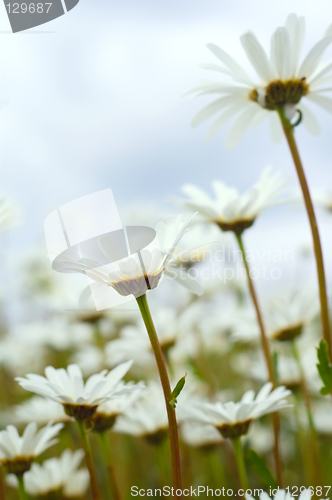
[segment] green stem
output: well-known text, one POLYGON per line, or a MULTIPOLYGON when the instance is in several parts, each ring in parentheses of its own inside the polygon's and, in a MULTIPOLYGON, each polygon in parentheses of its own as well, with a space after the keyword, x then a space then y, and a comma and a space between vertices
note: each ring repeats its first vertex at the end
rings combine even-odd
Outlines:
POLYGON ((76 419, 76 423, 81 442, 85 455, 86 466, 87 466, 90 476, 90 483, 92 496, 93 500, 101 500, 96 474, 95 468, 94 464, 91 450, 90 445, 83 421, 76 419))
POLYGON ((24 484, 24 480, 23 475, 17 475, 18 484, 18 488, 19 494, 21 500, 28 500, 28 497, 25 488, 24 484))
POLYGON ((311 401, 309 392, 301 359, 297 347, 296 342, 292 340, 292 348, 293 356, 297 364, 299 370, 300 376, 300 382, 306 408, 310 432, 311 454, 310 454, 313 466, 313 470, 315 471, 315 476, 316 486, 323 485, 321 475, 321 461, 318 441, 318 437, 315 426, 313 416, 311 401))
POLYGON ((165 399, 166 407, 168 418, 171 458, 173 486, 175 490, 181 490, 181 477, 180 460, 178 432, 175 409, 168 403, 171 399, 171 388, 165 361, 149 308, 146 295, 145 294, 136 298, 140 311, 148 333, 156 361, 165 399))
POLYGON ((240 437, 238 437, 231 440, 234 448, 237 466, 240 480, 241 487, 246 491, 248 488, 248 482, 247 478, 246 469, 243 452, 242 445, 240 437))
POLYGON ((101 451, 106 465, 112 490, 113 491, 113 495, 116 500, 121 500, 122 497, 114 467, 111 454, 110 443, 106 431, 98 433, 101 451))
MULTIPOLYGON (((250 294, 255 308, 260 331, 261 343, 269 375, 269 379, 275 389, 277 385, 275 372, 269 344, 267 337, 260 307, 254 285, 251 277, 249 265, 247 259, 242 236, 240 233, 236 233, 236 236, 242 256, 246 271, 250 294)), ((280 449, 280 421, 278 413, 276 412, 271 415, 273 425, 274 441, 274 452, 276 472, 277 479, 280 487, 283 487, 283 478, 282 463, 280 449)))
POLYGON ((324 338, 329 346, 330 359, 332 360, 332 341, 329 316, 328 302, 326 282, 324 266, 323 256, 319 232, 314 209, 301 159, 299 153, 295 139, 293 127, 289 120, 285 116, 283 109, 279 109, 279 114, 281 122, 296 169, 303 195, 306 209, 310 224, 312 234, 314 250, 316 259, 316 263, 318 278, 321 312, 321 320, 324 338))

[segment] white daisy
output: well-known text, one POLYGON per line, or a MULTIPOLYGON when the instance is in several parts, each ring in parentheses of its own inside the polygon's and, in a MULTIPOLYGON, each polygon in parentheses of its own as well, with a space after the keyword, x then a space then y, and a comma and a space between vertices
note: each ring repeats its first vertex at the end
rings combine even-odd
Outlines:
POLYGON ((62 404, 53 401, 47 400, 39 396, 35 396, 14 407, 10 412, 11 421, 16 424, 27 423, 33 421, 40 425, 46 425, 49 421, 56 422, 64 422, 71 421, 71 418, 65 414, 62 404))
POLYGON ((98 408, 89 422, 93 430, 97 432, 102 432, 111 428, 114 424, 119 415, 123 414, 141 395, 145 388, 145 384, 141 382, 137 383, 138 384, 120 382, 119 386, 125 386, 129 387, 129 391, 116 398, 107 401, 98 406, 98 408))
POLYGON ((292 14, 287 17, 285 26, 277 28, 271 39, 270 59, 253 32, 249 30, 239 38, 250 62, 259 77, 253 80, 233 58, 222 49, 212 43, 207 46, 222 65, 207 64, 204 68, 220 72, 229 81, 205 81, 190 92, 196 95, 214 94, 219 98, 198 113, 192 123, 194 127, 212 116, 220 114, 208 133, 209 140, 231 118, 238 115, 229 131, 226 142, 229 147, 234 147, 246 131, 268 116, 269 111, 273 135, 277 138, 282 134, 277 111, 282 108, 290 120, 297 108, 303 113, 303 123, 311 133, 319 132, 319 126, 313 114, 302 101, 304 97, 322 107, 326 110, 332 112, 332 99, 324 95, 331 90, 331 82, 332 62, 320 63, 325 50, 332 43, 332 27, 330 26, 321 40, 319 40, 300 63, 305 34, 305 19, 292 14))
POLYGON ((16 428, 12 425, 7 426, 6 430, 0 431, 0 461, 6 468, 8 472, 16 475, 20 475, 29 470, 34 459, 58 441, 55 437, 64 426, 60 423, 53 425, 50 423, 38 431, 37 424, 31 421, 25 429, 21 437, 16 428))
POLYGON ((226 403, 216 402, 217 403, 195 402, 191 405, 181 406, 182 413, 187 416, 188 420, 214 425, 219 431, 223 437, 232 439, 247 433, 253 420, 257 419, 264 415, 281 410, 290 406, 285 398, 292 393, 281 385, 272 391, 272 383, 266 383, 260 390, 256 396, 253 390, 247 391, 243 396, 240 402, 235 403, 231 401, 226 403))
MULTIPOLYGON (((67 448, 59 458, 52 458, 44 461, 42 465, 34 463, 31 468, 24 476, 25 489, 29 495, 39 497, 46 497, 53 494, 61 494, 67 498, 78 498, 85 494, 89 483, 89 475, 86 469, 77 470, 84 456, 83 450, 78 450, 73 452, 67 448), (70 494, 68 496, 68 489, 70 494)), ((17 479, 12 476, 8 476, 8 483, 13 486, 17 486, 17 479)))
POLYGON ((85 383, 81 369, 76 365, 69 365, 67 369, 56 369, 50 366, 45 369, 45 377, 40 375, 33 374, 29 374, 24 378, 19 377, 16 379, 23 388, 62 404, 67 414, 79 420, 90 418, 96 410, 98 405, 110 399, 121 395, 132 390, 130 386, 126 386, 120 385, 120 381, 129 370, 132 364, 132 360, 119 365, 109 372, 105 370, 98 374, 91 375, 85 383))
POLYGON ((224 231, 232 231, 239 233, 251 226, 258 215, 266 208, 275 204, 280 201, 279 196, 282 192, 285 182, 281 177, 280 172, 272 173, 270 167, 266 167, 257 183, 250 189, 241 195, 235 188, 230 188, 220 181, 214 181, 213 186, 215 197, 211 197, 199 187, 189 184, 184 186, 182 190, 188 197, 189 199, 177 201, 182 208, 200 213, 207 220, 215 223, 224 231))
POLYGON ((143 395, 136 401, 117 419, 113 431, 146 438, 150 443, 157 443, 167 436, 168 428, 168 421, 163 394, 158 383, 154 381, 150 381, 143 395))
POLYGON ((183 441, 187 444, 191 446, 200 448, 205 449, 212 448, 219 445, 224 441, 221 435, 213 425, 187 422, 183 422, 181 426, 181 436, 183 441))
MULTIPOLYGON (((287 491, 283 489, 279 489, 273 497, 271 497, 265 492, 261 492, 259 496, 259 500, 270 500, 270 498, 274 500, 294 500, 294 497, 287 491)), ((309 489, 305 489, 301 491, 300 495, 295 497, 296 499, 301 500, 309 500, 311 499, 313 495, 313 491, 309 489)), ((245 496, 246 500, 254 500, 254 497, 246 493, 245 492, 245 496)), ((324 499, 327 500, 329 499, 324 499)))
MULTIPOLYGON (((58 258, 58 268, 63 272, 77 272, 85 274, 94 281, 113 287, 122 296, 134 295, 138 297, 157 287, 164 273, 179 282, 193 293, 202 294, 202 287, 182 269, 178 270, 174 263, 180 256, 175 252, 179 241, 188 228, 193 216, 186 217, 179 215, 176 219, 168 223, 160 222, 156 225, 156 230, 159 248, 144 249, 107 267, 89 258, 82 258, 74 250, 70 257, 66 256, 61 262, 58 258)), ((112 262, 114 253, 113 248, 114 242, 109 240, 107 236, 100 236, 98 245, 106 257, 112 262)))
MULTIPOLYGON (((272 340, 283 341, 287 341, 292 340, 303 333, 313 320, 319 314, 319 302, 317 296, 313 290, 304 289, 296 292, 287 291, 282 295, 271 299, 266 306, 264 314, 264 319, 266 326, 267 334, 272 340)), ((232 339, 237 340, 248 341, 258 339, 260 335, 256 317, 250 309, 244 309, 242 313, 240 312, 233 319, 232 331, 233 329, 232 339)))

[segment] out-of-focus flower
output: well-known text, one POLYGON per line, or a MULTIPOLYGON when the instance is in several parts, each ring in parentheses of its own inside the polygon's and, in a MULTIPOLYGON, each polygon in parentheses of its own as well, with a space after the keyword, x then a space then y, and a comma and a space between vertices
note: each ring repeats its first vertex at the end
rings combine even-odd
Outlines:
POLYGON ((77 349, 76 351, 70 359, 71 363, 79 365, 82 371, 85 376, 89 376, 97 372, 102 370, 106 365, 105 358, 105 354, 104 350, 100 348, 90 344, 86 344, 77 349))
POLYGON ((61 404, 51 400, 47 400, 39 396, 35 396, 16 406, 9 412, 12 423, 16 424, 27 423, 33 421, 40 425, 46 425, 49 421, 56 422, 66 422, 72 420, 69 416, 65 414, 63 407, 61 404))
MULTIPOLYGON (((34 463, 29 471, 24 476, 25 487, 28 494, 35 497, 46 497, 49 495, 56 494, 64 496, 67 498, 79 498, 85 494, 89 483, 89 472, 85 469, 77 470, 83 458, 84 454, 82 450, 73 451, 66 449, 59 458, 52 458, 44 461, 42 465, 34 463)), ((17 480, 14 476, 9 476, 8 481, 10 485, 17 486, 17 480)))
POLYGON ((240 402, 235 403, 231 401, 224 404, 220 402, 213 403, 199 402, 195 402, 191 405, 181 406, 182 413, 187 416, 188 421, 194 421, 213 425, 217 428, 224 438, 234 438, 247 433, 253 420, 257 419, 264 415, 278 411, 290 407, 290 406, 285 398, 292 393, 281 385, 272 391, 272 383, 266 383, 258 393, 256 397, 253 390, 247 391, 243 396, 240 402))
MULTIPOLYGON (((304 330, 312 321, 319 312, 319 302, 314 290, 306 289, 297 292, 287 291, 281 296, 276 297, 270 300, 265 309, 264 318, 268 335, 271 339, 279 341, 287 341, 292 340, 301 334, 304 330)), ((249 341, 254 340, 259 338, 259 330, 256 319, 250 309, 241 311, 235 318, 232 327, 234 331, 232 337, 236 340, 249 341)))
MULTIPOLYGON (((202 289, 198 282, 188 275, 183 269, 179 270, 173 263, 180 256, 174 252, 179 241, 188 228, 193 216, 187 217, 180 215, 174 220, 168 223, 160 222, 155 226, 160 249, 156 248, 151 250, 145 249, 128 257, 120 260, 106 267, 91 259, 80 256, 73 252, 70 257, 65 257, 61 264, 63 271, 86 274, 91 280, 113 287, 122 297, 131 295, 138 297, 144 294, 147 289, 151 290, 157 287, 163 274, 167 275, 179 282, 191 291, 199 295, 202 294, 202 289)), ((109 247, 109 240, 100 236, 98 245, 107 258, 109 255, 112 263, 112 251, 109 247)))
POLYGON ((181 426, 181 436, 183 441, 190 446, 207 449, 208 448, 212 448, 219 445, 224 441, 221 435, 213 425, 207 424, 192 423, 188 422, 183 422, 181 426))
POLYGON ((34 459, 58 441, 55 437, 64 426, 60 423, 53 425, 49 424, 38 431, 36 422, 31 422, 25 429, 21 437, 16 428, 12 425, 7 426, 6 430, 0 431, 0 461, 7 471, 16 475, 20 475, 29 470, 34 459))
POLYGON ((4 338, 0 340, 0 365, 13 372, 16 374, 22 374, 31 369, 38 371, 41 369, 46 355, 46 350, 44 346, 32 346, 20 333, 16 334, 14 332, 6 334, 4 338))
POLYGON ((209 140, 231 118, 238 114, 229 132, 226 141, 227 146, 234 147, 246 131, 270 115, 270 120, 273 136, 277 139, 282 134, 277 112, 282 109, 288 119, 293 117, 297 108, 303 113, 303 123, 310 132, 315 133, 319 132, 319 126, 314 116, 302 101, 304 97, 331 112, 332 108, 332 100, 323 94, 331 89, 330 82, 332 67, 331 62, 320 64, 324 51, 332 43, 332 30, 330 26, 324 36, 309 52, 300 65, 300 61, 305 35, 305 19, 292 14, 287 18, 285 26, 277 28, 271 38, 271 55, 270 60, 253 32, 249 31, 241 36, 240 40, 248 58, 259 78, 259 83, 255 83, 235 60, 222 49, 212 43, 207 46, 222 64, 218 65, 210 64, 204 67, 217 71, 227 77, 231 81, 205 81, 190 92, 195 95, 217 95, 218 99, 198 113, 191 124, 196 126, 212 116, 221 113, 210 129, 208 136, 209 140))
POLYGON ((82 419, 90 418, 96 410, 98 405, 110 399, 121 395, 132 390, 131 386, 125 385, 120 385, 120 381, 129 370, 132 364, 132 360, 119 365, 109 372, 105 370, 98 374, 91 375, 85 383, 81 369, 76 365, 69 365, 66 370, 62 368, 56 369, 50 366, 45 369, 45 377, 34 374, 28 374, 25 378, 19 377, 16 379, 23 388, 40 395, 60 403, 63 405, 67 415, 79 420, 82 419))
POLYGON ((9 201, 1 197, 0 202, 0 233, 10 228, 15 224, 17 217, 17 209, 12 202, 9 201))
POLYGON ((184 186, 182 190, 190 199, 177 201, 180 206, 189 210, 198 212, 208 221, 216 224, 224 231, 232 231, 236 233, 240 233, 251 226, 259 214, 266 208, 275 204, 280 201, 279 195, 282 193, 285 181, 279 172, 271 173, 271 167, 266 167, 256 184, 242 195, 234 188, 230 188, 220 181, 215 181, 213 184, 215 198, 211 197, 200 188, 189 184, 184 186))
MULTIPOLYGON (((283 489, 278 489, 276 494, 272 497, 270 497, 265 491, 261 492, 259 496, 259 500, 270 500, 270 498, 274 500, 294 500, 294 497, 287 491, 283 489)), ((297 498, 299 499, 297 500, 309 500, 312 498, 313 492, 309 489, 304 489, 303 491, 302 489, 300 494, 297 498)), ((245 496, 246 500, 254 500, 254 497, 253 497, 245 492, 245 496)))
POLYGON ((168 421, 163 394, 158 383, 154 381, 150 381, 141 397, 136 401, 121 415, 117 419, 113 428, 114 432, 123 433, 145 438, 152 443, 158 443, 167 435, 168 427, 168 421))
MULTIPOLYGON (((89 422, 93 430, 97 432, 102 432, 113 427, 118 416, 122 414, 140 397, 145 387, 144 383, 141 382, 136 384, 131 383, 125 384, 130 387, 130 392, 125 393, 121 396, 107 401, 98 406, 98 408, 89 422)), ((118 386, 125 385, 122 381, 118 386)))

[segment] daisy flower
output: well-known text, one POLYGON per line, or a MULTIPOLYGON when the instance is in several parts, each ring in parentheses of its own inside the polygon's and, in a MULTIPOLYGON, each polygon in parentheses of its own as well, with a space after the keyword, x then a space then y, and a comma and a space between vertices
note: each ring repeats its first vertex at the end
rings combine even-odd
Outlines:
POLYGON ((210 449, 220 445, 224 441, 221 435, 213 425, 187 422, 184 422, 181 427, 181 436, 183 441, 190 446, 195 447, 202 449, 210 449))
POLYGON ((0 463, 6 468, 8 472, 20 476, 30 469, 31 465, 35 458, 41 454, 50 447, 58 442, 55 438, 64 425, 60 423, 53 425, 50 423, 38 431, 36 422, 31 422, 25 429, 21 437, 16 428, 12 425, 7 426, 6 430, 0 431, 0 463))
POLYGON ((281 127, 279 122, 278 111, 282 110, 290 120, 298 108, 303 115, 303 123, 310 132, 315 133, 319 132, 319 126, 313 114, 303 102, 303 97, 332 113, 332 99, 325 95, 331 88, 330 81, 332 69, 332 62, 321 63, 322 56, 332 41, 332 26, 329 27, 325 34, 312 48, 302 61, 301 58, 305 35, 305 19, 292 14, 287 17, 285 25, 276 29, 271 38, 270 58, 266 53, 253 32, 249 30, 239 38, 250 63, 257 74, 253 80, 242 67, 223 49, 211 43, 208 47, 220 64, 209 64, 204 67, 222 74, 224 79, 220 81, 205 81, 190 92, 196 96, 211 94, 218 98, 197 114, 192 123, 193 127, 215 115, 220 114, 208 132, 208 139, 212 138, 219 129, 230 119, 237 115, 227 136, 226 143, 228 147, 234 147, 245 132, 269 115, 273 134, 276 139, 281 135, 281 127))
MULTIPOLYGON (((145 294, 147 290, 151 290, 157 287, 163 275, 167 275, 179 282, 193 293, 202 294, 202 287, 187 273, 183 269, 179 270, 173 263, 180 257, 175 251, 178 243, 188 228, 193 216, 187 216, 179 215, 176 219, 167 223, 160 222, 155 226, 159 248, 146 248, 107 266, 103 265, 89 258, 82 257, 73 251, 70 257, 66 256, 62 260, 58 258, 57 269, 63 272, 77 272, 85 274, 92 280, 112 287, 121 295, 139 297, 145 294)), ((100 249, 109 261, 113 262, 114 242, 104 235, 99 238, 100 249)))
MULTIPOLYGON (((78 498, 84 495, 88 487, 89 479, 89 475, 86 469, 79 470, 78 468, 84 456, 83 450, 78 450, 73 452, 67 448, 59 458, 52 458, 44 461, 42 465, 34 463, 31 468, 24 476, 25 486, 27 493, 32 496, 45 498, 54 494, 62 495, 66 498, 78 498)), ((13 486, 17 486, 17 481, 15 477, 9 476, 7 482, 13 486)))
POLYGON ((159 443, 163 438, 167 436, 168 424, 167 414, 163 394, 160 390, 160 385, 154 381, 150 381, 147 386, 142 397, 133 404, 117 419, 113 431, 128 434, 139 437, 143 437, 148 441, 152 443, 159 443))
MULTIPOLYGON (((317 296, 313 290, 305 289, 297 292, 287 291, 281 296, 276 297, 270 300, 265 309, 264 318, 267 330, 267 334, 270 339, 280 341, 280 342, 294 340, 296 337, 301 335, 319 313, 319 302, 317 296)), ((259 338, 259 329, 256 318, 250 309, 234 317, 232 328, 233 332, 232 336, 234 340, 251 341, 259 338)))
MULTIPOLYGON (((273 497, 271 497, 265 492, 264 491, 259 494, 259 500, 294 500, 294 499, 291 494, 287 491, 283 489, 278 489, 276 493, 273 497)), ((298 500, 309 500, 313 497, 313 492, 310 488, 302 490, 302 488, 301 487, 301 492, 299 496, 298 495, 298 500)), ((246 493, 245 494, 245 499, 248 500, 254 500, 254 497, 246 493)), ((324 499, 327 500, 329 499, 324 499)))
POLYGON ((66 422, 71 421, 71 418, 65 414, 63 406, 61 404, 54 401, 47 400, 39 396, 35 396, 15 406, 10 413, 11 422, 12 421, 17 424, 26 423, 33 421, 40 425, 46 425, 49 421, 56 422, 66 422))
POLYGON ((97 432, 103 432, 113 427, 118 416, 124 413, 141 395, 145 388, 145 384, 141 382, 136 384, 120 382, 119 386, 126 386, 129 390, 129 391, 116 398, 107 401, 99 405, 91 420, 89 422, 93 430, 97 432))
POLYGON ((119 365, 111 371, 103 370, 101 373, 90 376, 85 383, 81 369, 76 365, 69 365, 67 369, 56 369, 50 366, 45 369, 45 377, 40 375, 33 374, 29 374, 24 378, 20 377, 16 378, 20 385, 25 389, 62 404, 65 410, 66 414, 78 420, 83 420, 91 417, 101 403, 113 398, 132 391, 134 387, 127 385, 121 385, 120 381, 129 370, 132 364, 132 360, 119 365))
POLYGON ((232 231, 236 233, 241 233, 252 225, 259 214, 266 208, 279 202, 278 196, 282 193, 285 182, 282 178, 280 172, 272 173, 271 167, 265 168, 256 184, 242 195, 234 188, 229 187, 220 181, 214 181, 212 185, 214 192, 214 199, 210 196, 199 187, 189 184, 185 185, 182 189, 189 199, 179 200, 178 203, 182 208, 200 213, 204 219, 217 224, 224 231, 232 231))
POLYGON ((290 407, 290 406, 285 398, 292 393, 281 385, 272 391, 272 383, 269 382, 264 385, 255 397, 255 392, 251 390, 246 392, 239 403, 231 401, 226 403, 216 402, 217 403, 196 402, 191 405, 181 406, 182 413, 186 416, 188 421, 198 422, 212 425, 217 428, 223 437, 233 439, 248 433, 251 422, 265 415, 290 407))

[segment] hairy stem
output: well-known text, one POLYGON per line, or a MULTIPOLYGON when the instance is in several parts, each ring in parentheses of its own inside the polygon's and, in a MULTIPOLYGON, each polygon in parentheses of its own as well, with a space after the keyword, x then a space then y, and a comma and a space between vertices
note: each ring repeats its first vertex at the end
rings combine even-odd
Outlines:
MULTIPOLYGON (((274 389, 276 386, 276 378, 269 343, 267 338, 264 324, 257 296, 251 275, 249 265, 247 259, 243 241, 241 234, 235 234, 242 254, 243 261, 245 266, 250 294, 255 308, 260 332, 261 343, 268 371, 269 375, 269 379, 273 385, 274 389)), ((274 439, 274 452, 276 472, 277 479, 280 487, 283 487, 283 480, 282 465, 280 449, 280 420, 277 412, 271 415, 273 425, 274 439)))
POLYGON ((294 135, 293 127, 289 120, 285 117, 284 111, 280 108, 279 114, 283 128, 288 144, 295 166, 303 195, 306 209, 310 224, 312 234, 318 278, 320 302, 321 308, 321 320, 324 338, 329 346, 330 359, 332 360, 332 342, 329 315, 327 291, 323 256, 319 232, 314 209, 309 189, 304 170, 297 146, 294 135))
POLYGON ((242 445, 240 436, 231 440, 234 448, 237 466, 240 480, 241 487, 246 491, 248 488, 248 483, 245 463, 244 458, 242 445))
POLYGON ((173 486, 175 490, 181 489, 181 479, 180 460, 178 432, 175 409, 170 405, 171 395, 171 388, 165 361, 154 324, 151 315, 148 304, 146 294, 136 298, 140 311, 148 333, 156 361, 165 399, 166 407, 168 418, 171 458, 172 472, 173 486))
POLYGON ((101 500, 96 474, 95 468, 94 464, 91 450, 90 445, 83 421, 76 419, 77 427, 83 449, 85 453, 85 457, 86 465, 90 475, 90 483, 92 496, 93 500, 101 500))

